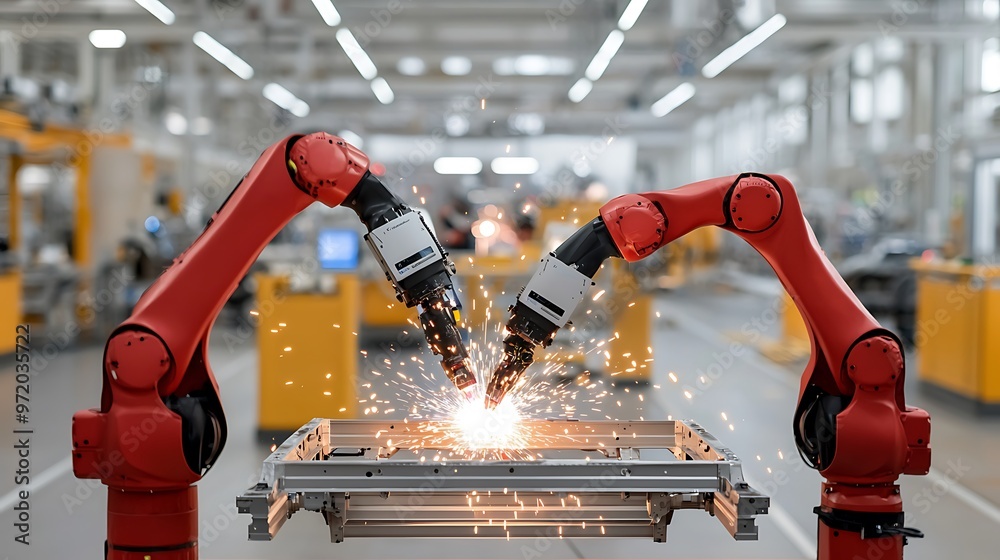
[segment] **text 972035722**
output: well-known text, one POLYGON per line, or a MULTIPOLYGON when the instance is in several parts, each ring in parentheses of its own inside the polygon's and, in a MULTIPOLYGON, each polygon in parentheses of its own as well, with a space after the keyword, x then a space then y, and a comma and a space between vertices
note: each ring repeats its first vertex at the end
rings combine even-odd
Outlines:
POLYGON ((29 325, 18 325, 15 334, 15 349, 14 426, 13 430, 15 455, 17 462, 14 472, 14 482, 17 488, 17 495, 13 507, 16 517, 14 525, 16 530, 14 538, 16 542, 25 545, 30 545, 30 496, 29 489, 31 470, 30 444, 33 431, 30 427, 30 376, 31 372, 30 329, 29 325))

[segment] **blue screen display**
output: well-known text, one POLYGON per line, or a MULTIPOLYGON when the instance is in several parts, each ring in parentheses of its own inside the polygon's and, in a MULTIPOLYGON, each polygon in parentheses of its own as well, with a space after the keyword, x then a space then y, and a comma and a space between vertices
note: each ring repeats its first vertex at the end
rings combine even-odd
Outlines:
POLYGON ((355 230, 347 229, 330 229, 319 230, 317 241, 317 258, 322 269, 329 270, 353 270, 357 268, 359 260, 359 235, 355 230))

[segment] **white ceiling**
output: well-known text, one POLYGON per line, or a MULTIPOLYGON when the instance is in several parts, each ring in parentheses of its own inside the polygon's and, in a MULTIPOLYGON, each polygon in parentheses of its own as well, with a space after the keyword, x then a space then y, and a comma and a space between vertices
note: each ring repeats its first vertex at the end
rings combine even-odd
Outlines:
POLYGON ((470 120, 470 136, 509 135, 508 119, 512 114, 528 112, 544 114, 546 132, 596 134, 611 118, 626 122, 633 132, 685 130, 698 114, 717 109, 775 84, 778 78, 822 64, 825 58, 854 44, 891 34, 909 41, 960 41, 974 35, 997 34, 997 24, 961 14, 962 1, 919 2, 919 11, 906 14, 900 2, 860 0, 765 0, 750 3, 760 14, 741 11, 742 1, 650 0, 635 26, 626 32, 623 45, 587 98, 573 104, 566 95, 617 22, 628 0, 333 0, 343 19, 341 26, 352 30, 396 95, 391 105, 381 105, 335 39, 335 29, 325 24, 310 0, 162 0, 177 16, 173 25, 164 25, 132 0, 8 0, 0 3, 0 27, 19 37, 31 36, 24 46, 23 72, 41 80, 48 73, 72 80, 88 33, 94 29, 123 29, 129 38, 124 48, 114 53, 118 80, 134 75, 135 65, 152 64, 162 67, 167 79, 160 105, 204 114, 230 126, 256 110, 263 85, 276 81, 310 105, 309 125, 336 130, 347 127, 371 133, 423 134, 441 125, 448 114, 459 112, 470 120), (715 78, 702 78, 700 66, 777 11, 788 17, 788 24, 760 47, 715 78), (496 76, 491 65, 499 58, 528 54, 564 57, 574 64, 571 74, 555 76, 496 76), (245 82, 192 44, 191 37, 197 30, 208 32, 253 66, 255 76, 245 82), (694 99, 664 119, 653 119, 648 110, 651 103, 685 80, 698 86, 694 99), (468 57, 473 64, 468 76, 448 76, 440 70, 441 59, 455 55, 468 57), (395 66, 403 56, 417 56, 427 64, 422 76, 401 75, 395 66), (694 53, 691 65, 678 67, 677 53, 694 53))

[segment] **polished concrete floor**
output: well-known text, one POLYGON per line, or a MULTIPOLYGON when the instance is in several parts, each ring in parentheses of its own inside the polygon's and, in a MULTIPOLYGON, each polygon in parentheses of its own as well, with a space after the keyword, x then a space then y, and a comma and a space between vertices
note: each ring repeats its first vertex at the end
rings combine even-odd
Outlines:
MULTIPOLYGON (((353 540, 331 545, 322 517, 308 512, 296 513, 272 543, 247 542, 247 517, 236 515, 233 498, 256 481, 260 463, 269 450, 255 441, 256 357, 252 342, 233 348, 215 345, 211 355, 229 417, 230 438, 224 455, 200 485, 202 557, 208 559, 436 558, 742 558, 800 559, 815 556, 815 518, 810 510, 818 501, 819 476, 802 465, 794 450, 790 425, 801 365, 786 367, 769 362, 750 350, 733 352, 733 335, 757 318, 768 331, 772 297, 715 288, 692 288, 658 297, 653 383, 663 388, 646 390, 641 412, 636 412, 635 392, 616 390, 618 398, 605 400, 612 417, 691 418, 705 426, 743 458, 750 482, 773 498, 771 512, 759 519, 760 539, 756 542, 733 542, 717 520, 699 511, 678 511, 668 531, 668 543, 657 544, 644 540, 561 540, 540 548, 527 541, 450 540, 353 540), (679 389, 707 371, 720 372, 690 400, 679 389), (667 378, 672 370, 681 380, 676 385, 667 378)), ((72 478, 68 456, 70 418, 74 410, 95 405, 99 397, 100 348, 91 347, 58 352, 32 380, 32 446, 31 546, 13 543, 14 440, 6 427, 0 435, 0 560, 100 558, 104 536, 105 491, 96 483, 72 478)), ((954 558, 973 560, 996 558, 1000 516, 1000 419, 980 419, 922 395, 910 370, 908 401, 929 410, 933 418, 934 469, 929 477, 907 477, 902 482, 909 524, 925 531, 927 538, 912 541, 906 552, 908 560, 954 558)), ((14 370, 12 360, 6 359, 0 369, 0 413, 5 427, 12 426, 14 370)))

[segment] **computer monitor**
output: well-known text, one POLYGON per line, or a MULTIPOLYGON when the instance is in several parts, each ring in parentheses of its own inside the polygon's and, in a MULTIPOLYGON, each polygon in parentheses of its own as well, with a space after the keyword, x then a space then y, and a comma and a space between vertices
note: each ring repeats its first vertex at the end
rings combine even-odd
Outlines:
POLYGON ((359 259, 360 240, 358 232, 352 229, 336 228, 326 228, 319 231, 317 238, 317 258, 322 269, 327 270, 353 270, 358 267, 359 259))

